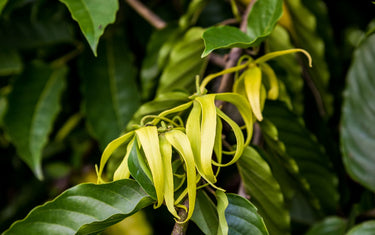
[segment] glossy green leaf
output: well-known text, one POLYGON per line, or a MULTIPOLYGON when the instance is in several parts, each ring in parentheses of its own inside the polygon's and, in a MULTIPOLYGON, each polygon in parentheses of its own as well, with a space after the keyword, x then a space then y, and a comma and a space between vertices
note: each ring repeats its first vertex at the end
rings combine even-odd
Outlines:
POLYGON ((218 216, 215 205, 209 197, 203 190, 199 190, 197 193, 196 203, 195 205, 195 209, 191 218, 191 219, 200 229, 204 234, 209 235, 217 235, 218 223, 218 216))
POLYGON ((324 151, 323 147, 319 144, 314 136, 306 129, 304 125, 298 117, 286 107, 284 103, 276 101, 271 101, 266 103, 263 113, 265 117, 269 119, 277 128, 279 140, 285 145, 285 152, 294 159, 298 166, 301 176, 305 178, 310 186, 312 194, 319 200, 322 210, 328 213, 335 212, 339 197, 337 190, 338 180, 332 169, 332 164, 329 158, 324 151))
MULTIPOLYGON (((218 235, 227 235, 229 230, 226 211, 227 208, 229 203, 227 195, 222 191, 221 190, 217 190, 216 193, 217 207, 218 221, 219 219, 218 235)), ((243 213, 241 216, 242 219, 244 219, 243 213)), ((229 216, 232 216, 230 213, 229 216)), ((236 216, 235 214, 234 217, 236 216)))
POLYGON ((240 159, 238 160, 237 165, 247 193, 251 196, 251 200, 258 209, 260 214, 263 218, 268 229, 271 234, 289 234, 290 219, 288 211, 285 204, 283 195, 281 191, 280 186, 274 177, 267 162, 251 147, 246 147, 240 159))
POLYGON ((370 220, 372 221, 367 221, 360 224, 356 226, 349 230, 347 234, 345 235, 371 235, 374 233, 375 229, 375 220, 370 220))
POLYGON ((191 92, 195 90, 195 79, 197 75, 201 76, 205 68, 207 63, 207 59, 201 59, 200 56, 203 50, 204 46, 201 37, 203 30, 202 28, 194 27, 185 33, 184 37, 180 39, 173 47, 170 53, 169 59, 164 69, 160 79, 157 94, 161 94, 165 92, 169 92, 175 90, 187 90, 191 92))
POLYGON ((5 76, 14 74, 18 74, 22 71, 23 67, 22 61, 20 55, 16 51, 12 51, 2 50, 0 53, 0 76, 5 76))
POLYGON ((152 177, 151 172, 145 160, 145 156, 139 151, 137 140, 134 140, 134 143, 130 151, 131 151, 128 160, 128 164, 129 170, 132 176, 140 185, 152 198, 156 199, 156 193, 154 185, 152 181, 152 177))
POLYGON ((4 119, 6 130, 16 148, 19 155, 28 165, 39 179, 43 178, 41 166, 42 155, 42 151, 48 140, 48 136, 52 129, 53 123, 60 109, 60 100, 62 92, 65 87, 65 77, 67 73, 67 68, 65 67, 54 69, 48 65, 36 62, 25 68, 24 73, 19 76, 14 85, 14 87, 8 98, 8 109, 4 119))
POLYGON ((0 0, 0 16, 2 12, 2 11, 7 3, 9 1, 7 0, 0 0))
POLYGON ((55 199, 41 206, 34 208, 23 220, 15 222, 4 234, 25 234, 25 230, 29 235, 52 234, 60 235, 75 234, 95 234, 116 223, 139 210, 149 205, 153 202, 134 180, 121 180, 106 184, 81 184, 72 188, 67 190, 55 199))
POLYGON ((375 147, 374 143, 375 137, 375 131, 371 124, 375 122, 375 104, 371 98, 375 91, 375 71, 373 66, 375 62, 375 34, 372 34, 361 44, 355 52, 352 64, 348 73, 346 89, 344 95, 344 102, 342 110, 341 131, 341 145, 343 156, 343 160, 347 171, 352 178, 374 192, 375 192, 375 179, 373 176, 375 165, 375 154, 374 156, 375 147))
POLYGON ((256 1, 249 14, 247 20, 248 22, 246 34, 237 28, 229 26, 210 27, 203 33, 203 37, 205 45, 205 49, 202 55, 203 58, 216 49, 225 48, 231 48, 235 47, 246 48, 259 45, 259 43, 271 33, 282 13, 282 0, 264 0, 260 1, 256 1))
POLYGON ((116 18, 116 13, 119 7, 117 0, 108 0, 104 1, 100 0, 59 0, 66 5, 69 10, 71 14, 73 19, 77 21, 80 27, 82 32, 86 38, 95 56, 98 55, 96 51, 99 40, 105 29, 107 25, 113 23, 116 18))
POLYGON ((347 221, 339 217, 329 217, 320 222, 315 224, 314 226, 309 229, 305 235, 344 235, 347 225, 347 221))
POLYGON ((227 235, 237 235, 241 234, 246 235, 250 234, 259 235, 269 235, 268 231, 262 217, 258 213, 257 209, 251 202, 244 198, 238 195, 234 194, 227 194, 228 201, 228 205, 225 211, 225 217, 227 221, 229 230, 227 235))
POLYGON ((98 58, 93 57, 90 53, 86 53, 81 65, 80 72, 83 79, 82 83, 84 103, 83 102, 87 117, 87 121, 94 136, 99 142, 102 149, 112 140, 118 137, 125 128, 140 104, 140 97, 136 83, 136 78, 137 72, 133 62, 133 56, 124 43, 125 38, 122 34, 117 34, 112 37, 102 42, 98 49, 98 58))

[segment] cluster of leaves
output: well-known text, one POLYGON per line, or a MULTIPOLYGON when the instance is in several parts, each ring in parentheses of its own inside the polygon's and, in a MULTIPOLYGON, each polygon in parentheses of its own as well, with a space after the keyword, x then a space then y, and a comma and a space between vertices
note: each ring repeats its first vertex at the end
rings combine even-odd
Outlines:
MULTIPOLYGON (((154 234, 169 233, 174 222, 168 212, 149 210, 151 204, 158 208, 164 204, 177 221, 176 226, 186 227, 189 218, 194 222, 188 232, 210 234, 370 234, 375 230, 374 209, 375 176, 374 143, 375 135, 373 127, 375 109, 371 96, 375 88, 375 36, 370 23, 366 32, 355 30, 349 31, 345 47, 356 46, 354 57, 340 58, 343 64, 351 60, 350 68, 339 73, 341 86, 329 86, 336 81, 338 55, 328 17, 330 10, 322 1, 283 0, 231 1, 184 0, 167 2, 149 1, 147 5, 165 19, 155 30, 130 8, 139 1, 62 0, 57 2, 42 0, 0 0, 0 141, 1 163, 7 167, 2 173, 2 180, 5 184, 0 219, 5 234, 88 234, 98 233, 143 209, 154 223, 154 234), (103 183, 103 175, 114 182, 102 184, 85 183, 69 188, 79 182, 88 181, 102 151, 102 159, 97 170, 99 183, 103 183), (216 93, 226 81, 213 78, 229 74, 235 79, 233 87, 224 87, 229 93, 216 93), (313 68, 308 67, 311 62, 300 55, 287 54, 306 49, 313 59, 313 68), (26 216, 25 212, 48 198, 55 199, 35 208, 26 216), (217 61, 229 52, 229 61, 224 65, 217 61), (347 83, 342 103, 341 93, 345 76, 347 83), (233 26, 224 25, 228 18, 234 18, 233 26), (231 161, 223 161, 225 155, 233 156, 231 161), (243 57, 231 58, 235 53, 242 53, 243 57), (235 167, 221 168, 236 163, 235 167)), ((139 223, 146 223, 144 217, 139 223)))

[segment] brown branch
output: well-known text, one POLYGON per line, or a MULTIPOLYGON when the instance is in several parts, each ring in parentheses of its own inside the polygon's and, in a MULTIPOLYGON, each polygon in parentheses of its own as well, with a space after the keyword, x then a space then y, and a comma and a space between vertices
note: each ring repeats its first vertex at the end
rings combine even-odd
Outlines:
POLYGON ((125 2, 129 4, 133 9, 154 27, 159 30, 165 28, 166 26, 166 22, 163 20, 149 9, 143 4, 137 0, 125 0, 125 2))
MULTIPOLYGON (((231 68, 231 67, 235 66, 242 53, 242 49, 240 48, 232 48, 228 56, 228 60, 226 64, 225 69, 231 68)), ((222 76, 219 87, 217 91, 218 93, 225 92, 230 90, 233 84, 233 78, 230 74, 226 74, 222 76)), ((247 22, 247 17, 253 6, 256 1, 257 0, 252 0, 244 12, 240 27, 240 31, 246 32, 247 22)))
POLYGON ((211 62, 216 65, 223 68, 226 66, 226 61, 225 57, 221 56, 217 54, 211 53, 209 56, 209 58, 210 62, 211 62))
MULTIPOLYGON (((176 222, 174 226, 172 231, 172 235, 185 235, 187 229, 188 223, 188 221, 184 223, 180 223, 176 222)), ((180 221, 182 221, 186 220, 188 214, 189 206, 189 199, 187 198, 183 203, 187 210, 181 208, 178 210, 178 214, 180 218, 179 222, 180 221)))

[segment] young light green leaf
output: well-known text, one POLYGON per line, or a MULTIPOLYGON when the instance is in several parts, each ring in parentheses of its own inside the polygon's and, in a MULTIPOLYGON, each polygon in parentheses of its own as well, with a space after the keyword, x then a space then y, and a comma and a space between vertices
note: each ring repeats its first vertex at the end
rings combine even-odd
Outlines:
POLYGON ((219 224, 217 210, 215 205, 210 198, 203 190, 199 190, 197 193, 196 203, 195 205, 195 209, 191 218, 191 219, 200 229, 204 234, 209 235, 217 235, 218 225, 219 224))
POLYGON ((139 210, 150 205, 153 202, 134 180, 121 180, 110 183, 97 185, 95 184, 81 184, 72 188, 67 190, 55 199, 41 206, 34 208, 23 220, 15 222, 8 230, 4 232, 4 235, 10 235, 25 234, 25 230, 29 234, 59 234, 63 235, 72 234, 95 234, 120 221, 139 210))
POLYGON ((256 1, 248 16, 247 32, 245 33, 234 27, 228 26, 210 27, 203 33, 203 37, 205 45, 205 49, 202 55, 203 58, 216 49, 225 48, 235 48, 233 47, 247 48, 251 46, 256 46, 271 33, 282 13, 282 0, 264 0, 260 1, 256 1))
POLYGON ((66 5, 69 10, 71 14, 73 19, 77 21, 80 27, 82 32, 86 38, 95 56, 97 55, 97 47, 100 37, 103 33, 107 25, 113 23, 116 18, 116 13, 119 7, 117 0, 108 0, 104 1, 100 0, 59 0, 66 5))
POLYGON ((202 75, 208 61, 207 59, 201 59, 200 55, 204 47, 201 37, 203 30, 202 28, 194 27, 185 33, 184 37, 178 40, 178 41, 173 47, 170 53, 169 59, 166 65, 160 78, 159 85, 157 90, 157 94, 161 94, 165 92, 169 92, 175 90, 183 90, 194 91, 195 87, 195 79, 197 75, 202 75))
POLYGON ((258 214, 257 209, 251 202, 244 198, 236 194, 228 193, 230 194, 226 194, 228 202, 228 206, 226 208, 225 213, 225 217, 229 228, 228 235, 246 235, 250 234, 263 235, 269 235, 268 231, 262 217, 258 214))
POLYGON ((87 120, 92 134, 99 142, 102 149, 112 140, 118 137, 125 128, 140 104, 140 97, 136 83, 136 76, 137 72, 133 62, 133 56, 124 43, 125 36, 121 34, 117 34, 102 42, 98 49, 98 58, 94 58, 89 52, 82 58, 80 72, 83 79, 82 84, 84 99, 83 105, 87 116, 87 120))
POLYGON ((375 131, 371 124, 375 122, 375 104, 371 98, 375 91, 375 75, 373 65, 375 62, 375 34, 371 34, 367 39, 363 41, 359 48, 355 51, 353 61, 347 76, 347 84, 344 96, 344 102, 342 110, 341 131, 341 147, 343 154, 343 159, 345 167, 350 176, 364 186, 375 192, 375 179, 373 176, 375 165, 375 154, 374 156, 375 147, 374 143, 375 137, 375 131))
POLYGON ((251 200, 258 209, 260 214, 263 218, 268 229, 271 234, 278 234, 282 235, 289 234, 290 221, 290 217, 284 201, 284 198, 279 185, 273 175, 267 162, 251 147, 246 147, 242 156, 237 163, 238 168, 246 190, 251 196, 251 200))
POLYGON ((362 223, 356 226, 349 230, 347 234, 345 235, 371 235, 374 233, 375 229, 375 220, 371 220, 362 223))
POLYGON ((24 73, 19 76, 14 85, 14 87, 8 98, 8 110, 4 117, 4 121, 7 132, 11 138, 12 142, 15 146, 19 155, 28 165, 39 179, 43 178, 41 166, 42 155, 42 151, 48 140, 48 136, 52 128, 53 123, 60 109, 60 101, 61 95, 65 87, 65 77, 68 71, 66 67, 54 69, 47 65, 39 62, 35 62, 25 68, 24 73))
POLYGON ((0 16, 2 12, 2 11, 7 3, 9 1, 7 0, 0 0, 0 16))
POLYGON ((327 217, 322 221, 318 223, 317 223, 312 227, 309 229, 305 235, 344 235, 347 226, 347 222, 345 219, 338 217, 327 217))

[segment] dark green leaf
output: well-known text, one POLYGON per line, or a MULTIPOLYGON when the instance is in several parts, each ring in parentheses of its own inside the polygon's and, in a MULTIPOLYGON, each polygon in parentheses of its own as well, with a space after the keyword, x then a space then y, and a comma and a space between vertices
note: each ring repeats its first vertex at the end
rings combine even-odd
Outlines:
POLYGON ((202 55, 203 58, 216 49, 225 48, 231 48, 235 47, 246 48, 253 46, 260 45, 258 44, 271 33, 282 13, 282 0, 263 0, 261 1, 256 1, 249 14, 247 21, 248 21, 246 34, 238 29, 238 28, 227 26, 212 27, 208 29, 203 33, 203 37, 205 45, 205 49, 202 55))
POLYGON ((189 5, 187 12, 184 15, 180 17, 179 24, 180 28, 185 29, 195 24, 204 8, 208 3, 210 1, 206 0, 192 0, 189 5))
POLYGON ((334 173, 332 167, 329 157, 325 153, 323 147, 318 143, 316 139, 304 126, 299 118, 286 107, 284 103, 275 101, 273 102, 267 102, 263 113, 266 119, 267 118, 277 127, 279 140, 285 145, 285 152, 296 161, 300 172, 301 176, 305 178, 310 186, 311 191, 319 201, 322 208, 326 213, 334 212, 336 209, 339 197, 337 190, 338 179, 334 173))
POLYGON ((237 235, 241 234, 246 235, 250 234, 255 235, 267 235, 269 234, 267 230, 266 226, 261 216, 258 214, 257 209, 253 204, 246 199, 238 195, 234 194, 227 194, 229 204, 228 205, 225 211, 225 217, 227 221, 229 229, 228 235, 237 235))
POLYGON ((16 51, 12 51, 2 50, 0 53, 0 76, 5 76, 15 74, 21 73, 23 66, 20 56, 16 51))
POLYGON ((341 218, 337 217, 329 217, 311 227, 305 235, 344 235, 345 233, 346 228, 347 224, 347 221, 341 218))
POLYGON ((93 52, 96 56, 97 52, 96 51, 99 40, 105 29, 107 25, 114 22, 116 18, 116 13, 119 7, 117 0, 108 0, 104 1, 100 0, 59 0, 67 6, 71 14, 73 19, 77 21, 93 52))
POLYGON ((272 174, 269 166, 265 160, 251 147, 247 147, 243 153, 237 164, 242 179, 247 193, 251 194, 251 200, 258 209, 260 214, 263 218, 268 229, 271 234, 289 234, 290 218, 284 202, 284 198, 279 185, 272 174))
POLYGON ((197 75, 202 75, 207 63, 207 59, 201 59, 200 55, 204 47, 201 37, 203 29, 196 27, 190 29, 173 47, 170 53, 169 59, 165 67, 160 79, 157 94, 161 94, 167 92, 175 90, 187 90, 191 92, 195 90, 195 79, 197 75))
POLYGON ((375 228, 375 220, 373 220, 364 222, 363 223, 356 226, 350 230, 348 232, 346 235, 370 235, 374 234, 375 228))
POLYGON ((202 190, 197 191, 197 195, 195 207, 193 215, 191 219, 200 229, 204 234, 209 235, 217 235, 218 221, 218 216, 215 205, 205 192, 202 190))
POLYGON ((343 156, 343 160, 347 171, 352 178, 371 190, 375 193, 375 178, 372 176, 375 168, 375 146, 374 142, 375 138, 375 132, 372 125, 375 121, 375 104, 372 98, 375 91, 375 72, 374 68, 375 58, 375 34, 372 34, 361 44, 354 54, 354 58, 347 77, 347 86, 344 94, 344 102, 342 111, 341 130, 341 145, 343 156))
POLYGON ((129 170, 132 176, 140 185, 152 198, 156 199, 156 193, 154 185, 152 181, 151 171, 148 167, 144 156, 140 151, 138 147, 137 140, 134 140, 134 143, 129 156, 128 163, 129 170))
POLYGON ((83 81, 84 106, 87 116, 87 120, 93 134, 98 140, 102 149, 112 140, 118 137, 125 127, 140 104, 140 99, 136 83, 136 69, 133 63, 133 57, 129 50, 124 42, 125 38, 121 35, 116 35, 103 41, 98 48, 98 57, 94 58, 91 53, 87 53, 83 60, 81 68, 81 74, 83 81))
POLYGON ((25 234, 25 230, 29 235, 60 234, 95 234, 116 223, 139 210, 149 205, 153 202, 134 180, 121 180, 110 183, 98 185, 94 184, 82 184, 69 189, 53 200, 41 206, 34 208, 25 219, 16 222, 3 234, 25 234))
POLYGON ((65 86, 65 77, 67 73, 67 68, 65 67, 54 69, 47 65, 40 63, 34 63, 26 68, 24 72, 16 81, 13 89, 8 98, 8 109, 4 119, 6 129, 21 158, 28 164, 38 178, 42 179, 41 161, 43 148, 47 142, 54 120, 60 109, 60 97, 65 86))

